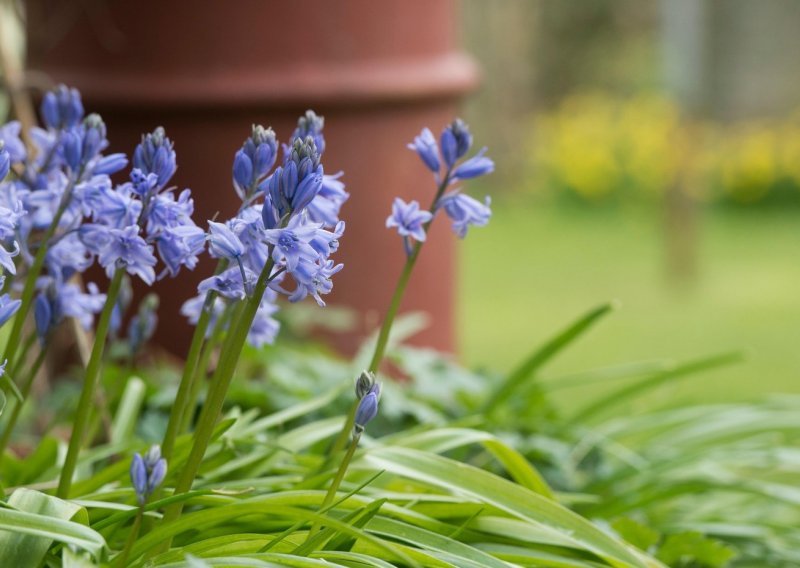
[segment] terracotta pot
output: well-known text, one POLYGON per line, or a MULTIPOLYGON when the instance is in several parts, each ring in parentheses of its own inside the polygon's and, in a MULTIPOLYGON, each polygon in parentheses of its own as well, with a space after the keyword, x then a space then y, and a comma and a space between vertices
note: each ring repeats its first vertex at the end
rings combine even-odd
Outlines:
MULTIPOLYGON (((266 2, 262 0, 201 3, 185 0, 121 0, 93 4, 93 10, 81 11, 86 3, 34 0, 28 1, 31 68, 46 72, 53 80, 81 88, 86 108, 100 113, 107 123, 113 150, 131 152, 142 133, 162 124, 175 143, 179 164, 175 184, 193 189, 198 225, 219 211, 223 218, 234 212, 238 201, 231 187, 231 160, 254 122, 273 126, 283 141, 291 134, 297 116, 310 107, 325 116, 327 148, 323 163, 329 174, 343 169, 351 198, 341 213, 348 226, 338 257, 346 267, 337 277, 330 303, 355 307, 361 315, 359 330, 341 343, 349 349, 379 322, 404 259, 400 239, 383 227, 394 195, 429 202, 433 193, 431 176, 405 146, 424 125, 438 130, 456 114, 458 99, 476 84, 476 70, 470 59, 456 50, 454 0, 375 0, 266 2)), ((433 325, 416 340, 443 350, 453 350, 454 244, 445 223, 438 223, 421 257, 402 309, 428 311, 433 317, 433 325)), ((179 354, 184 354, 192 331, 179 314, 180 304, 193 293, 197 281, 211 273, 213 263, 206 261, 193 272, 159 282, 154 288, 162 297, 158 342, 179 354)))

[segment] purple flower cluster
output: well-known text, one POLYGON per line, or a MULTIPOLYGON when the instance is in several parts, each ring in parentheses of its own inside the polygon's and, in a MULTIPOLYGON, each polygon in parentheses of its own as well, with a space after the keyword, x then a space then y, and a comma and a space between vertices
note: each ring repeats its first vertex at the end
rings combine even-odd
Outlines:
POLYGON ((408 147, 416 152, 426 167, 434 173, 439 190, 436 201, 431 211, 421 210, 418 201, 406 202, 398 198, 394 201, 391 214, 386 221, 387 228, 395 227, 403 238, 407 253, 411 254, 412 249, 410 239, 423 242, 426 236, 427 226, 439 210, 444 210, 445 214, 451 219, 453 231, 461 238, 465 237, 470 226, 483 226, 487 224, 491 215, 489 196, 482 203, 463 193, 457 188, 446 191, 449 187, 459 181, 475 178, 491 173, 494 169, 494 164, 491 159, 485 156, 486 148, 481 149, 477 154, 468 159, 462 160, 472 147, 472 136, 467 125, 457 118, 453 123, 444 128, 438 143, 432 132, 425 127, 408 147))
POLYGON ((78 231, 81 241, 110 275, 119 267, 150 285, 156 278, 155 268, 159 257, 164 266, 158 277, 175 276, 183 266, 193 270, 205 246, 205 233, 191 218, 194 206, 190 190, 185 189, 179 193, 167 185, 177 169, 176 156, 173 145, 161 127, 144 136, 132 155, 134 167, 127 182, 112 188, 110 183, 95 184, 84 196, 87 215, 91 216, 92 222, 83 224, 78 231))
POLYGON ((0 128, 0 205, 0 264, 13 275, 20 266, 33 266, 35 255, 45 247, 44 268, 35 283, 38 293, 33 306, 37 332, 42 340, 66 317, 74 317, 89 328, 106 299, 91 282, 83 292, 72 276, 84 272, 97 260, 110 276, 119 268, 151 285, 154 281, 159 258, 164 266, 159 276, 176 275, 183 266, 193 270, 205 245, 205 232, 192 222, 193 203, 189 189, 179 193, 168 184, 177 168, 174 146, 161 127, 144 136, 132 155, 133 167, 127 183, 114 185, 109 176, 125 168, 129 161, 124 154, 102 154, 108 144, 105 124, 96 113, 85 116, 80 94, 74 89, 62 86, 44 95, 41 106, 42 128, 34 127, 29 134, 35 149, 29 153, 21 140, 19 122, 12 122, 0 128))
POLYGON ((275 168, 278 144, 272 129, 254 125, 250 136, 233 158, 233 186, 242 203, 236 216, 224 222, 209 221, 208 241, 210 255, 222 261, 227 268, 198 284, 199 295, 183 304, 182 313, 193 323, 198 322, 202 308, 210 309, 211 330, 230 304, 252 296, 259 278, 266 278, 270 285, 262 297, 248 338, 250 343, 256 345, 272 342, 278 330, 278 323, 275 318, 277 294, 285 294, 293 303, 311 295, 321 305, 325 305, 322 296, 332 291, 332 276, 342 268, 329 257, 336 251, 345 226, 339 219, 340 208, 348 196, 339 177, 325 175, 320 157, 326 145, 322 132, 324 120, 309 110, 299 121, 289 144, 283 145, 283 161, 275 168), (207 300, 210 291, 217 297, 209 304, 207 300), (289 276, 294 288, 285 287, 289 276))
POLYGON ((18 268, 31 265, 37 252, 45 246, 44 269, 35 283, 39 292, 34 305, 36 329, 42 339, 65 317, 76 317, 84 327, 92 324, 94 314, 102 308, 105 298, 94 285, 88 285, 86 292, 70 280, 75 274, 84 272, 92 263, 92 256, 78 236, 88 205, 85 198, 101 187, 110 186, 109 176, 126 166, 127 158, 122 154, 102 155, 107 145, 105 124, 97 114, 85 115, 79 92, 62 86, 44 96, 41 107, 44 128, 34 127, 29 133, 33 148, 30 154, 20 138, 21 128, 19 122, 11 122, 0 128, 0 144, 5 147, 0 153, 0 232, 0 263, 10 274, 16 274, 18 268))

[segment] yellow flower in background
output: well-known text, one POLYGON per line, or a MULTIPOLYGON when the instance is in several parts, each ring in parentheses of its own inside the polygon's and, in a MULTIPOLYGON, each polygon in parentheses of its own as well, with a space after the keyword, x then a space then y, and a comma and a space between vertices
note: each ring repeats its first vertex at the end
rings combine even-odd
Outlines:
POLYGON ((568 97, 554 111, 535 117, 529 152, 536 179, 536 191, 553 190, 570 191, 589 201, 601 201, 615 195, 656 197, 675 184, 698 200, 722 198, 744 203, 761 200, 783 182, 800 188, 800 112, 783 122, 751 121, 732 125, 692 122, 683 119, 677 106, 663 96, 644 94, 621 99, 600 93, 583 93, 568 97))

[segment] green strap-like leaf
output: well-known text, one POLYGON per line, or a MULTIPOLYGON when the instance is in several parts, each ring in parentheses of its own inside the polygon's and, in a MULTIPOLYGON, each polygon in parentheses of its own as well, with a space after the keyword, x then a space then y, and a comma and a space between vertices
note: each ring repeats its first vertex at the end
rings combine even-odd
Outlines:
POLYGON ((40 566, 48 550, 55 541, 73 545, 89 552, 97 557, 105 546, 105 541, 99 533, 85 525, 89 521, 85 509, 74 504, 36 491, 20 488, 11 495, 8 502, 9 508, 0 508, 0 566, 19 568, 36 568, 40 566), (76 518, 79 522, 71 521, 76 518))

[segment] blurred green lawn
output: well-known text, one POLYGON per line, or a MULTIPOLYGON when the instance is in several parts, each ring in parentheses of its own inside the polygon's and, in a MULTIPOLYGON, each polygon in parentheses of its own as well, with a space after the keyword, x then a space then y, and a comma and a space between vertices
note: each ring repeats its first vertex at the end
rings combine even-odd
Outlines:
MULTIPOLYGON (((800 211, 720 210, 702 213, 698 243, 699 273, 694 283, 676 287, 665 275, 663 229, 659 210, 642 209, 613 211, 535 205, 521 198, 495 201, 490 226, 472 230, 461 247, 460 312, 460 352, 468 365, 508 371, 534 347, 593 306, 616 298, 622 305, 544 369, 541 376, 548 381, 565 374, 619 363, 657 359, 686 359, 738 348, 747 351, 744 363, 687 378, 649 394, 641 404, 649 406, 667 402, 739 400, 777 392, 800 392, 800 211)), ((559 391, 562 402, 587 398, 610 387, 605 385, 559 391)))

